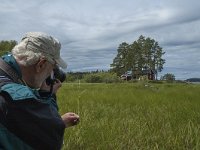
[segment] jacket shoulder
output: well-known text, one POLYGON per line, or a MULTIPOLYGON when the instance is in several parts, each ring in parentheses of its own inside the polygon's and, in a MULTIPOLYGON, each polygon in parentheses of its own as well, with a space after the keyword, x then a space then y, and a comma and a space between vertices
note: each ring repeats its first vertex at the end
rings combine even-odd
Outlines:
POLYGON ((36 95, 34 94, 33 90, 26 86, 20 84, 14 83, 10 83, 6 84, 1 87, 1 91, 5 92, 9 94, 13 100, 22 100, 29 99, 34 98, 32 99, 37 99, 36 95))

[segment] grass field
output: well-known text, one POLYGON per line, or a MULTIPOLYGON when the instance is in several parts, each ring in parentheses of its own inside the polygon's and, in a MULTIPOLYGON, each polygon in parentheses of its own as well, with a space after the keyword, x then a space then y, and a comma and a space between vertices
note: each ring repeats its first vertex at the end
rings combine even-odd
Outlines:
POLYGON ((64 84, 58 94, 60 110, 61 114, 65 112, 74 112, 80 114, 80 122, 77 126, 66 129, 64 140, 63 150, 76 150, 80 149, 87 150, 139 150, 143 150, 162 149, 166 150, 183 149, 193 149, 200 150, 200 85, 182 84, 154 84, 132 83, 122 83, 120 84, 64 84))

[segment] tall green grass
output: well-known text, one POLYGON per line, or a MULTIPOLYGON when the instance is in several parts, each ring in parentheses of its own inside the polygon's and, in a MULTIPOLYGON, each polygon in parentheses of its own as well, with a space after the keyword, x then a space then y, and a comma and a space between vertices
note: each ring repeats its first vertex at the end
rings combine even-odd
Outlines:
POLYGON ((129 150, 127 149, 135 150, 142 149, 146 150, 153 149, 164 149, 168 150, 173 149, 200 149, 200 85, 178 84, 152 84, 130 83, 128 84, 64 84, 58 94, 58 102, 61 114, 69 111, 77 113, 80 115, 80 122, 77 126, 66 129, 64 140, 63 150, 67 149, 77 150, 75 149, 92 150, 129 150))

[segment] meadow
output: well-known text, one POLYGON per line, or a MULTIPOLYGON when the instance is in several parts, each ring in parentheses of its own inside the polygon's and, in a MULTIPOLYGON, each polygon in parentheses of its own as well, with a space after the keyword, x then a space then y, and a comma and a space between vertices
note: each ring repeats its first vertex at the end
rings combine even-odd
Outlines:
POLYGON ((74 112, 80 115, 80 123, 74 127, 67 128, 65 132, 63 150, 157 150, 175 150, 184 149, 189 150, 193 149, 196 150, 200 149, 200 85, 188 84, 181 84, 167 83, 163 84, 147 83, 130 83, 108 84, 83 84, 74 83, 70 84, 64 84, 58 94, 58 104, 60 108, 60 113, 69 112, 74 112))

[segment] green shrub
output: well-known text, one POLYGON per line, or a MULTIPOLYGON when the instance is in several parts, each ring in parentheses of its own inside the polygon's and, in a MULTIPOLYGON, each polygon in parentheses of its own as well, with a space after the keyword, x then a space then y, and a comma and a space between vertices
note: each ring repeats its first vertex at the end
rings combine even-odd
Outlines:
POLYGON ((85 79, 85 82, 90 83, 116 83, 121 81, 119 77, 115 74, 107 72, 97 72, 99 73, 94 73, 86 74, 83 78, 84 81, 85 79))

